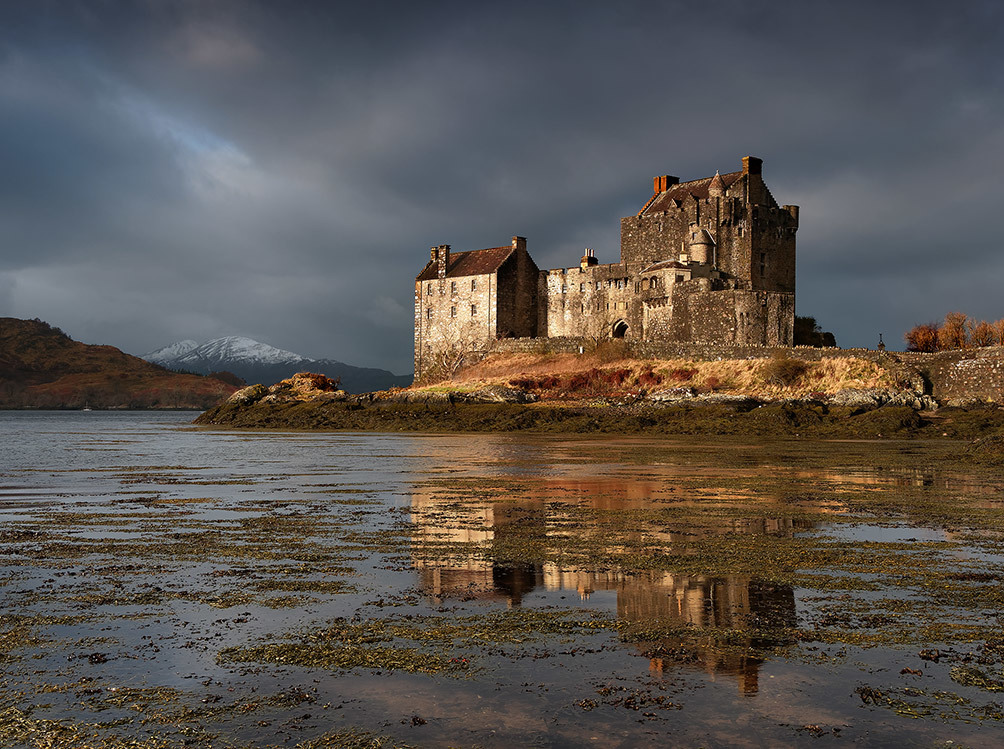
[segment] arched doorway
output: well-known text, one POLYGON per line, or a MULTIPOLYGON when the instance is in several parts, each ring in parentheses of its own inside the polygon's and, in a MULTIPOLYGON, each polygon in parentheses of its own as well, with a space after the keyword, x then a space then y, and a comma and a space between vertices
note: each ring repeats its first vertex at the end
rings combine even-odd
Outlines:
POLYGON ((626 322, 622 320, 618 320, 613 326, 612 331, 612 338, 624 338, 628 330, 628 326, 626 322))

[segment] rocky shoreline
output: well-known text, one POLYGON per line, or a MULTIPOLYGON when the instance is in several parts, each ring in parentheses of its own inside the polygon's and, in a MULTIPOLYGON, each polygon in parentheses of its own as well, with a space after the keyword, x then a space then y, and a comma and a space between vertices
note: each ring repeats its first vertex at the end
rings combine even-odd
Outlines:
POLYGON ((731 393, 696 393, 687 388, 674 388, 623 397, 596 397, 578 401, 542 402, 534 394, 518 388, 493 386, 470 391, 448 390, 395 390, 349 396, 324 376, 302 374, 268 388, 258 384, 237 392, 226 402, 198 417, 196 425, 252 429, 441 432, 529 432, 574 434, 715 435, 857 439, 896 438, 947 438, 973 440, 1004 435, 1004 409, 994 404, 941 407, 929 397, 914 392, 877 389, 847 389, 826 397, 767 400, 731 393))

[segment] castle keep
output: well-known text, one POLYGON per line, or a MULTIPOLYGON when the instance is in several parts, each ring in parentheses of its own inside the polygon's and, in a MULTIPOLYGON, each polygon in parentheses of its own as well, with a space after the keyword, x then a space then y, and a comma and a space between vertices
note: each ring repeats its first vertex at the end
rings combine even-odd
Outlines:
POLYGON ((653 194, 636 215, 621 219, 621 255, 619 263, 599 264, 592 250, 586 250, 576 267, 540 271, 528 253, 524 237, 513 237, 509 246, 453 253, 448 244, 432 248, 431 259, 415 280, 415 378, 434 370, 450 370, 471 353, 487 350, 495 339, 511 337, 576 337, 596 340, 605 337, 726 345, 791 346, 793 336, 795 280, 795 235, 798 225, 798 206, 777 204, 762 178, 762 160, 749 156, 742 159, 742 170, 686 182, 669 175, 654 178, 653 194))

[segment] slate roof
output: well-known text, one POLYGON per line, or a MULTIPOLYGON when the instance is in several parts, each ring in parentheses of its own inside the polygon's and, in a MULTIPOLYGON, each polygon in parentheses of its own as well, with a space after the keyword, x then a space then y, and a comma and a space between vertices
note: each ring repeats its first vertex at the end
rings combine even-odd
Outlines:
MULTIPOLYGON (((497 271, 515 250, 511 245, 508 246, 452 253, 450 255, 446 276, 448 278, 489 274, 497 271)), ((415 280, 420 282, 438 279, 438 265, 430 261, 415 280)))
MULTIPOLYGON (((661 212, 678 207, 681 201, 692 196, 697 199, 705 199, 709 197, 708 190, 710 184, 716 177, 709 177, 681 183, 672 186, 667 190, 653 196, 647 204, 641 210, 638 215, 661 212)), ((720 178, 726 188, 730 188, 734 184, 743 176, 743 172, 738 171, 715 176, 720 178)))

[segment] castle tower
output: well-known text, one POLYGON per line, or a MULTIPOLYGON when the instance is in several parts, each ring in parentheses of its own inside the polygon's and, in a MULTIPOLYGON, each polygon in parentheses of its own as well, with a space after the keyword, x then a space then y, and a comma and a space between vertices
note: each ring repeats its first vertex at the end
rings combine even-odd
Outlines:
POLYGON ((690 228, 690 239, 688 245, 688 253, 690 261, 704 264, 713 264, 714 260, 715 243, 709 232, 705 229, 693 223, 690 228))

